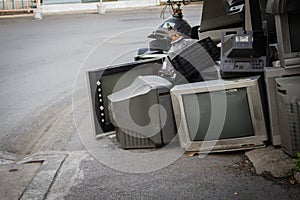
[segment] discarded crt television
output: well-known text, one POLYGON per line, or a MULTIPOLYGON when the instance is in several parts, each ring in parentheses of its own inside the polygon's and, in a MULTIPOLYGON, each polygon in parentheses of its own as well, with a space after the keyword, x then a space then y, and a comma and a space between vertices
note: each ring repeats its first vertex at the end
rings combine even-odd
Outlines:
POLYGON ((114 127, 110 120, 108 109, 108 101, 107 96, 126 87, 130 85, 135 78, 141 75, 157 75, 160 68, 162 64, 162 59, 160 58, 158 59, 151 59, 144 61, 140 61, 128 63, 120 65, 106 67, 87 71, 86 73, 89 89, 89 94, 91 105, 91 109, 93 126, 95 135, 98 135, 105 132, 113 131, 114 127))
POLYGON ((297 152, 300 152, 300 92, 299 88, 300 84, 300 76, 292 76, 294 77, 276 78, 277 88, 277 94, 279 113, 280 118, 279 123, 282 142, 282 146, 285 152, 292 156, 296 156, 297 152))
POLYGON ((108 96, 110 117, 111 121, 116 128, 116 133, 117 139, 120 143, 121 147, 125 149, 138 148, 149 148, 158 147, 169 143, 174 137, 177 132, 171 103, 170 90, 173 86, 171 82, 159 76, 138 76, 132 83, 131 85, 123 89, 108 96))
POLYGON ((278 43, 278 52, 281 66, 286 68, 299 67, 300 65, 300 40, 299 36, 300 28, 300 1, 290 0, 268 0, 266 8, 266 11, 274 15, 275 19, 276 30, 278 43))
POLYGON ((204 153, 249 149, 264 146, 267 139, 267 134, 262 105, 260 95, 258 83, 259 76, 233 80, 214 80, 203 82, 180 85, 175 86, 171 90, 171 95, 176 123, 181 147, 188 151, 196 151, 204 153))
POLYGON ((262 2, 259 0, 204 0, 203 6, 203 10, 201 19, 201 23, 198 34, 200 39, 210 36, 214 41, 221 41, 222 33, 230 31, 240 31, 244 30, 249 31, 257 31, 262 30, 262 21, 261 12, 262 2))

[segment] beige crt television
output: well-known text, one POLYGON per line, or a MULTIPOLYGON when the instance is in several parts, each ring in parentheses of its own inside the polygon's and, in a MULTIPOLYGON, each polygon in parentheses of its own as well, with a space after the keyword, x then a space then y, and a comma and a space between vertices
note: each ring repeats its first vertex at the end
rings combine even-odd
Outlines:
POLYGON ((176 124, 180 141, 181 147, 188 151, 195 151, 203 153, 239 150, 255 148, 265 146, 264 142, 267 140, 267 134, 258 83, 259 76, 232 80, 216 80, 180 85, 175 86, 171 90, 171 95, 176 124))

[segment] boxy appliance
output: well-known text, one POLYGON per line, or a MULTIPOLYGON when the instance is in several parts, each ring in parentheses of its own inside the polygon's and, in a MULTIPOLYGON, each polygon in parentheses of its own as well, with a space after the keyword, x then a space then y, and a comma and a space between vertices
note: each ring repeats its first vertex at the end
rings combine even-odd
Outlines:
POLYGON ((112 122, 116 128, 116 134, 122 148, 126 149, 135 148, 149 148, 158 147, 169 143, 174 137, 177 132, 171 103, 170 90, 173 86, 171 82, 159 76, 138 76, 132 83, 131 85, 123 89, 108 96, 110 117, 112 122))
POLYGON ((279 121, 280 130, 282 141, 282 147, 288 154, 292 156, 296 156, 296 152, 300 152, 300 92, 299 88, 300 84, 300 76, 292 76, 294 77, 276 78, 277 88, 277 95, 279 111, 279 115, 281 118, 279 121))
POLYGON ((130 85, 135 78, 141 75, 157 75, 160 68, 162 64, 162 59, 160 58, 158 59, 150 59, 145 61, 141 61, 133 62, 115 66, 111 66, 87 71, 86 75, 88 83, 89 89, 89 94, 91 105, 92 120, 95 134, 96 135, 114 130, 114 127, 110 120, 108 109, 108 101, 107 96, 115 92, 125 88, 130 85))
POLYGON ((221 71, 225 76, 225 74, 249 72, 262 72, 266 66, 266 56, 267 42, 267 38, 264 33, 265 32, 259 31, 232 31, 228 32, 224 32, 222 36, 221 59, 221 71))
POLYGON ((267 139, 267 135, 265 123, 261 101, 258 83, 259 76, 233 80, 213 80, 209 81, 182 85, 178 85, 171 89, 171 94, 175 118, 181 146, 187 151, 212 152, 247 149, 263 146, 267 139))

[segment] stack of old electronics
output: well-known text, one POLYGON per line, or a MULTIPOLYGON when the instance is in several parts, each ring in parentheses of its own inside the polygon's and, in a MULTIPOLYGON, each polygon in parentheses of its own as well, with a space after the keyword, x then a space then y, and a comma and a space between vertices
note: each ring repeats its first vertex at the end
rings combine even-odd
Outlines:
POLYGON ((268 110, 269 114, 267 120, 269 127, 271 141, 273 145, 281 145, 289 155, 294 156, 300 151, 300 125, 299 102, 300 97, 299 93, 300 61, 300 40, 298 36, 300 32, 300 23, 299 19, 300 15, 300 1, 279 0, 259 1, 262 8, 266 8, 267 13, 263 13, 264 19, 258 19, 261 17, 253 17, 249 11, 247 13, 247 3, 252 10, 255 5, 251 5, 256 1, 245 1, 245 2, 246 9, 245 10, 245 31, 229 31, 223 32, 221 40, 222 41, 221 56, 221 72, 223 77, 243 76, 253 74, 260 74, 264 76, 265 82, 261 84, 261 98, 267 100, 268 110), (262 27, 261 20, 268 20, 267 27, 262 27), (269 46, 277 47, 275 48, 266 48, 269 46), (264 97, 264 91, 266 91, 266 96, 264 97), (275 31, 275 37, 272 35, 275 31))
POLYGON ((248 149, 264 146, 268 138, 267 129, 273 145, 281 145, 292 157, 300 148, 299 129, 300 123, 300 100, 299 93, 300 61, 299 22, 299 3, 291 2, 287 0, 269 0, 268 2, 259 0, 239 0, 235 1, 219 0, 211 1, 207 0, 203 5, 203 14, 199 34, 200 40, 184 48, 175 54, 170 54, 165 58, 151 59, 88 72, 95 129, 96 134, 103 132, 116 131, 117 138, 122 148, 149 148, 162 146, 170 142, 178 132, 180 145, 187 151, 209 152, 248 149), (165 59, 169 60, 176 72, 176 79, 169 81, 157 75, 165 59), (267 26, 263 26, 262 20, 272 21, 275 15, 276 27, 269 22, 267 26), (273 14, 268 14, 263 11, 265 6, 273 14), (216 12, 216 9, 225 9, 224 12, 216 12), (221 42, 221 49, 216 46, 217 42, 221 42), (221 13, 225 15, 221 17, 217 15, 221 13), (277 46, 278 56, 276 63, 277 46), (218 1, 222 4, 215 4, 218 1))
POLYGON ((206 38, 182 49, 173 59, 169 58, 174 65, 177 70, 178 68, 176 79, 172 82, 162 77, 156 75, 138 76, 128 86, 116 91, 111 91, 111 94, 107 96, 107 107, 109 112, 110 122, 114 125, 117 138, 122 148, 127 149, 160 147, 169 143, 174 139, 177 132, 177 129, 174 117, 170 91, 174 84, 178 84, 208 80, 215 80, 219 78, 219 71, 210 55, 217 56, 214 54, 219 54, 215 44, 208 38, 206 38), (205 50, 208 46, 213 46, 209 52, 205 50), (185 72, 181 66, 186 66, 189 70, 185 72), (192 73, 188 72, 193 69, 192 73))
POLYGON ((285 151, 291 156, 295 156, 297 152, 300 152, 300 95, 299 91, 300 81, 300 41, 299 37, 300 31, 300 1, 278 0, 269 0, 266 8, 267 12, 271 13, 275 18, 278 47, 278 52, 279 62, 274 62, 273 65, 278 67, 269 67, 265 69, 265 80, 268 98, 270 124, 271 140, 273 145, 281 145, 285 151))
MULTIPOLYGON (((174 68, 186 77, 192 83, 176 85, 171 89, 171 94, 176 122, 181 145, 186 151, 198 151, 202 152, 227 151, 256 148, 264 145, 267 140, 267 131, 265 119, 265 109, 263 105, 264 97, 262 96, 263 90, 260 85, 261 85, 263 73, 267 63, 267 50, 268 42, 267 31, 263 30, 261 20, 256 13, 260 13, 258 0, 248 1, 237 1, 217 0, 215 1, 204 1, 203 8, 203 13, 199 30, 199 37, 201 42, 208 36, 216 43, 221 42, 221 51, 217 57, 213 55, 212 47, 205 49, 212 58, 220 64, 221 79, 215 80, 209 80, 200 76, 202 80, 196 76, 191 67, 187 64, 183 62, 178 62, 176 57, 172 61, 174 68), (251 13, 256 14, 252 16, 251 13)), ((205 66, 207 58, 201 58, 198 54, 198 59, 190 59, 195 61, 192 65, 198 70, 197 65, 205 66)), ((195 52, 191 51, 186 55, 182 56, 179 53, 179 59, 192 57, 195 52)))
MULTIPOLYGON (((300 40, 298 36, 300 32, 300 21, 298 20, 300 16, 300 1, 276 0, 269 0, 264 6, 269 14, 265 13, 265 20, 275 19, 275 23, 270 22, 266 28, 261 25, 261 19, 253 17, 247 10, 247 2, 252 9, 254 1, 245 2, 246 9, 245 12, 245 22, 250 21, 246 19, 248 15, 251 22, 245 24, 245 31, 227 31, 222 33, 221 42, 222 40, 221 55, 221 73, 223 78, 239 76, 245 76, 253 74, 259 74, 264 76, 265 82, 261 84, 261 98, 267 100, 268 110, 269 114, 267 120, 269 127, 271 141, 273 145, 281 145, 289 155, 294 156, 300 151, 300 125, 299 102, 300 97, 299 93, 300 59, 300 40), (276 33, 275 40, 271 35, 272 31, 276 33), (269 45, 277 48, 276 49, 267 48, 269 45), (277 53, 279 61, 275 61, 277 53), (264 91, 266 91, 266 95, 264 98, 264 91), (273 52, 267 52, 269 49, 273 52)), ((258 2, 262 5, 262 1, 258 2)))

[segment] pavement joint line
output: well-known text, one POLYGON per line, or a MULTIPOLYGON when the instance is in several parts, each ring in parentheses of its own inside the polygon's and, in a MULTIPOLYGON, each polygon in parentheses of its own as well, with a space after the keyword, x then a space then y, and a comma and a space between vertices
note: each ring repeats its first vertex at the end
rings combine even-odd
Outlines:
POLYGON ((55 181, 56 181, 59 174, 62 168, 63 164, 67 158, 68 157, 68 153, 63 159, 62 162, 61 162, 59 167, 55 174, 53 179, 52 180, 50 185, 47 191, 44 196, 44 199, 46 199, 48 194, 49 194, 50 190, 52 187, 55 181))
POLYGON ((21 195, 19 199, 21 200, 24 199, 45 199, 59 172, 62 166, 68 155, 69 154, 62 154, 58 155, 53 154, 51 155, 35 155, 31 158, 27 159, 23 162, 22 163, 38 161, 42 161, 43 159, 43 162, 41 166, 24 191, 21 195))
POLYGON ((11 162, 15 162, 17 159, 17 155, 15 154, 3 151, 0 151, 0 164, 5 161, 11 162))

